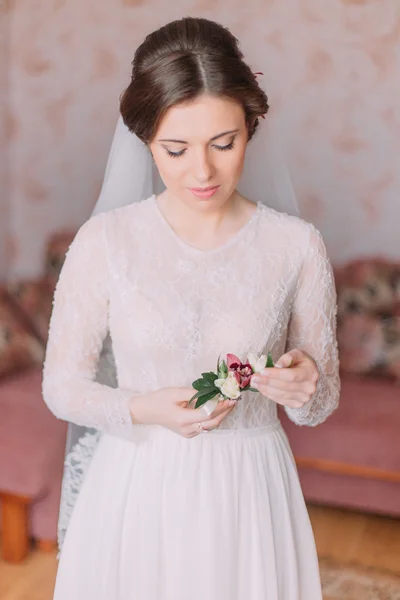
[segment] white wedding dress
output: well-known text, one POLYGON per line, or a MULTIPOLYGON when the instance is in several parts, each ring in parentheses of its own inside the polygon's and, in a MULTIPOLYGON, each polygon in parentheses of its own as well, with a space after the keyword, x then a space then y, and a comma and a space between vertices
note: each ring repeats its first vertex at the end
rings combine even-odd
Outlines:
POLYGON ((320 234, 312 225, 259 204, 249 222, 225 244, 212 251, 201 251, 183 242, 169 226, 154 198, 93 217, 79 231, 68 254, 56 291, 44 372, 44 400, 57 417, 101 430, 102 435, 74 509, 61 554, 55 594, 55 600, 321 600, 321 592, 315 544, 290 447, 278 419, 276 404, 260 394, 247 393, 217 431, 187 439, 159 426, 132 425, 127 402, 135 394, 172 386, 187 386, 203 372, 215 369, 218 357, 230 352, 244 358, 248 352, 262 353, 270 349, 276 361, 287 349, 299 347, 315 358, 321 374, 314 398, 301 409, 287 409, 290 418, 300 425, 318 425, 337 407, 339 388, 337 349, 335 338, 335 294, 331 269, 320 234), (108 331, 112 338, 119 385, 115 390, 94 381, 100 349, 108 331))

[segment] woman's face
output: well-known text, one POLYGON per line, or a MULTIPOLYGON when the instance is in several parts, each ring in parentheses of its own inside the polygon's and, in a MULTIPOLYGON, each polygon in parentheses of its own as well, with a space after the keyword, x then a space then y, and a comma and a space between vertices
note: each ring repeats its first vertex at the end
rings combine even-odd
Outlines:
POLYGON ((248 133, 243 109, 236 101, 204 95, 192 102, 176 106, 169 109, 162 120, 154 138, 150 144, 150 148, 162 179, 170 195, 199 210, 214 210, 228 201, 234 191, 242 173, 248 137, 248 133))

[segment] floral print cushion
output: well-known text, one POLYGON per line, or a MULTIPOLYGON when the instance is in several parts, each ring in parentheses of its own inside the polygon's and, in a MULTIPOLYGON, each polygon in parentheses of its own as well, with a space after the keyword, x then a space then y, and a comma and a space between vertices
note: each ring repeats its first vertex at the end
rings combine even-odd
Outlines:
POLYGON ((49 280, 55 285, 58 279, 61 269, 63 265, 66 253, 76 234, 72 232, 58 232, 51 236, 47 245, 46 259, 45 272, 49 280))
POLYGON ((338 339, 342 372, 366 375, 381 375, 393 378, 400 382, 400 263, 379 258, 355 260, 335 270, 335 274, 338 297, 338 339))
POLYGON ((37 337, 29 321, 13 302, 5 287, 0 287, 0 379, 15 372, 24 370, 30 367, 41 366, 44 359, 44 346, 37 337))
POLYGON ((47 340, 49 324, 52 308, 52 301, 54 290, 52 281, 46 277, 36 281, 19 281, 8 285, 7 290, 13 302, 26 316, 29 320, 37 338, 39 338, 45 345, 47 340))
POLYGON ((44 277, 36 280, 22 280, 0 286, 0 379, 6 376, 31 367, 42 366, 46 347, 55 286, 63 264, 66 252, 74 237, 74 232, 62 232, 53 234, 47 245, 45 272, 44 277))

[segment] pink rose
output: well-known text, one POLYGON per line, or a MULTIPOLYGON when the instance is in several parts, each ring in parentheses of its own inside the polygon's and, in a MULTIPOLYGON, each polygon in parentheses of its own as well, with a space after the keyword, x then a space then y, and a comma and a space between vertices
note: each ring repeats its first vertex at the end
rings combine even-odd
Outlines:
POLYGON ((228 371, 233 372, 234 375, 241 389, 246 388, 250 383, 251 377, 253 374, 252 366, 248 363, 242 363, 236 355, 232 354, 227 354, 227 363, 228 371))

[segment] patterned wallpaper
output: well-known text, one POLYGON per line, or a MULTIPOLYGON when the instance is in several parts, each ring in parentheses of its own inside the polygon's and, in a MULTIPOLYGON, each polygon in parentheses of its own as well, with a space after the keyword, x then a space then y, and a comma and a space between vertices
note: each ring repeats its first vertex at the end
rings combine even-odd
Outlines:
POLYGON ((133 51, 147 32, 173 19, 188 15, 207 16, 228 25, 238 37, 254 71, 264 71, 262 81, 278 120, 284 146, 303 215, 323 232, 332 260, 339 263, 354 256, 377 253, 400 257, 398 234, 400 219, 400 4, 398 0, 222 0, 114 0, 2 0, 0 16, 1 53, 8 69, 0 69, 0 112, 5 121, 6 146, 1 145, 0 276, 12 277, 33 276, 41 272, 44 245, 48 234, 60 228, 77 228, 89 215, 98 194, 117 114, 118 96, 128 82, 133 51))
POLYGON ((0 278, 4 275, 7 269, 7 259, 8 255, 7 248, 7 233, 8 221, 9 189, 7 177, 9 171, 7 161, 8 156, 7 147, 7 138, 5 128, 5 119, 6 107, 8 96, 8 75, 9 57, 8 53, 9 41, 9 14, 3 8, 0 1, 0 278))

